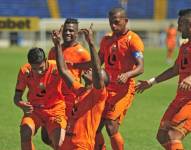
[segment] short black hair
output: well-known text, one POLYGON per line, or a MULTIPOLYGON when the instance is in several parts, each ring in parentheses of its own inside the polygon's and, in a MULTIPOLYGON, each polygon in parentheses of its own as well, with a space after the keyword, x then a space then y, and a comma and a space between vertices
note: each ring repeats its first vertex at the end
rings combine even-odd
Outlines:
POLYGON ((181 9, 178 13, 178 15, 181 16, 179 17, 184 16, 188 14, 191 14, 191 8, 186 8, 188 9, 181 9))
POLYGON ((42 48, 34 47, 35 48, 31 48, 28 53, 28 56, 27 54, 29 64, 40 64, 41 63, 46 59, 44 50, 42 48))
POLYGON ((119 12, 120 12, 125 16, 123 17, 127 17, 127 15, 125 9, 122 7, 115 7, 111 9, 108 14, 110 15, 108 16, 111 16, 119 12))
POLYGON ((67 18, 65 21, 64 25, 67 24, 71 24, 69 23, 75 24, 79 25, 77 24, 79 23, 77 19, 73 18, 67 18))

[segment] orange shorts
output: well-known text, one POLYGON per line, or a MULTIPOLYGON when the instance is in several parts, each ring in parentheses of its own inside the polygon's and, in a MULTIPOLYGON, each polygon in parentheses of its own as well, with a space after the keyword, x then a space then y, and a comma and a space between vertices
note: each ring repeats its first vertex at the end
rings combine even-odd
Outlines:
POLYGON ((106 119, 109 119, 114 120, 119 119, 119 123, 121 123, 123 120, 128 109, 131 105, 134 97, 134 88, 132 91, 131 87, 127 92, 122 92, 124 91, 118 92, 116 92, 108 91, 108 98, 106 102, 104 111, 102 117, 106 119))
POLYGON ((27 116, 23 116, 21 123, 21 125, 27 124, 30 127, 36 131, 37 131, 40 126, 44 126, 46 129, 49 135, 51 134, 54 129, 60 127, 58 128, 63 128, 65 129, 67 124, 66 120, 65 109, 65 104, 60 104, 60 103, 50 108, 46 109, 39 108, 35 109, 33 113, 32 114, 27 116))
POLYGON ((60 150, 94 150, 94 147, 90 145, 83 143, 78 143, 80 142, 74 143, 72 142, 73 138, 72 140, 72 136, 69 136, 66 134, 64 142, 61 147, 60 150))
POLYGON ((160 129, 167 130, 171 128, 175 129, 179 131, 185 135, 186 133, 191 131, 191 99, 189 100, 178 100, 178 96, 169 106, 166 111, 161 121, 160 125, 160 129))

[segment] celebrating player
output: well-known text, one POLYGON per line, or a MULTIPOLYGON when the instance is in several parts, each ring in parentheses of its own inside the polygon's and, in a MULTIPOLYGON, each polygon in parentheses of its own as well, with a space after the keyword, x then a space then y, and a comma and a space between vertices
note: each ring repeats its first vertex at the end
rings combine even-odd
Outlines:
MULTIPOLYGON (((75 63, 81 63, 85 62, 90 61, 90 56, 87 50, 81 46, 81 44, 77 41, 78 31, 78 21, 77 19, 69 18, 67 18, 63 26, 63 30, 55 31, 56 32, 61 32, 63 43, 61 44, 63 55, 64 59, 65 57, 66 62, 75 63)), ((66 110, 67 115, 72 114, 70 113, 74 102, 75 95, 64 83, 64 85, 62 88, 63 95, 67 98, 64 99, 66 99, 67 111, 66 110)), ((80 81, 82 69, 73 69, 71 65, 69 66, 68 66, 71 72, 74 76, 76 80, 80 81)), ((50 51, 48 57, 49 60, 55 60, 56 58, 56 54, 55 47, 53 47, 50 51)))
POLYGON ((39 48, 31 48, 28 53, 28 63, 21 67, 20 71, 18 75, 18 80, 16 86, 15 94, 14 99, 14 103, 23 110, 24 114, 22 119, 20 131, 21 141, 21 150, 35 150, 34 146, 32 142, 32 138, 36 133, 39 127, 44 126, 47 131, 52 143, 54 150, 58 150, 64 141, 66 124, 65 105, 64 99, 62 95, 61 88, 62 80, 59 75, 55 61, 47 61, 43 49, 39 48), (27 86, 28 89, 27 102, 22 100, 23 93, 27 86))
POLYGON ((109 81, 107 73, 103 70, 101 70, 99 57, 97 53, 93 44, 92 35, 92 29, 88 30, 83 28, 81 31, 85 36, 90 48, 92 69, 87 71, 83 75, 86 83, 89 83, 87 87, 85 87, 73 78, 73 76, 70 71, 67 67, 65 61, 62 56, 62 52, 60 43, 60 39, 59 35, 54 32, 53 35, 53 40, 57 48, 57 65, 61 76, 70 89, 77 95, 75 103, 73 106, 72 113, 68 119, 68 124, 66 134, 66 138, 62 147, 63 150, 67 149, 68 150, 94 150, 95 138, 96 132, 100 122, 102 113, 104 109, 105 103, 106 97, 107 99, 107 94, 105 86, 109 81))
POLYGON ((179 75, 179 79, 177 93, 175 98, 168 107, 161 121, 160 126, 158 130, 157 137, 158 142, 167 150, 184 150, 182 143, 183 138, 191 131, 191 75, 191 13, 190 9, 186 9, 179 12, 178 30, 182 32, 182 38, 188 38, 188 42, 181 45, 177 59, 172 67, 169 68, 159 75, 155 77, 148 80, 142 81, 137 85, 136 90, 138 93, 142 93, 145 90, 151 87, 155 84, 169 79, 178 75, 179 75))

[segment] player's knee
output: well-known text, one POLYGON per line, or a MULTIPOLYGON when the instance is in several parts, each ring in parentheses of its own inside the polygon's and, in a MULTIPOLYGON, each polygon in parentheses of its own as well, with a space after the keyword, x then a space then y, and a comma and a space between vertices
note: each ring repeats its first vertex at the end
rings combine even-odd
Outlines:
POLYGON ((32 136, 33 132, 32 134, 32 129, 27 125, 22 125, 20 129, 21 142, 22 141, 23 142, 31 140, 32 136))
POLYGON ((161 144, 163 144, 167 142, 168 140, 168 136, 167 131, 159 130, 156 137, 157 141, 161 144))
POLYGON ((109 136, 112 136, 118 132, 119 125, 116 121, 108 120, 106 122, 106 130, 109 136))

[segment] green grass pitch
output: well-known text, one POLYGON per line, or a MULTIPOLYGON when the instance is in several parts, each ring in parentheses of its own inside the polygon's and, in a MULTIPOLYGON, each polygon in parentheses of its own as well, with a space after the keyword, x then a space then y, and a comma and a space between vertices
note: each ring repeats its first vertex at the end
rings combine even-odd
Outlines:
MULTIPOLYGON (((134 150, 162 150, 162 149, 155 139, 156 134, 160 120, 165 110, 170 102, 174 97, 176 92, 177 82, 177 77, 168 81, 155 86, 142 94, 136 96, 134 101, 131 107, 127 113, 126 117, 121 126, 120 130, 125 140, 125 149, 134 150)), ((0 53, 0 67, 1 71, 0 76, 0 115, 1 113, 0 122, 0 150, 20 150, 19 126, 22 115, 22 111, 13 104, 13 97, 17 75, 19 68, 22 64, 26 62, 26 56, 28 48, 11 47, 6 49, 1 48, 0 53)), ((166 64, 165 57, 166 53, 164 48, 146 48, 144 56, 145 60, 145 73, 137 79, 147 79, 156 75, 162 71, 166 68, 170 66, 166 64)), ((40 133, 33 139, 37 150, 49 150, 50 148, 43 144, 40 138, 40 133)), ((191 139, 189 135, 184 141, 185 149, 191 149, 191 139)), ((109 140, 104 130, 104 135, 106 139, 108 149, 110 150, 109 140)))

